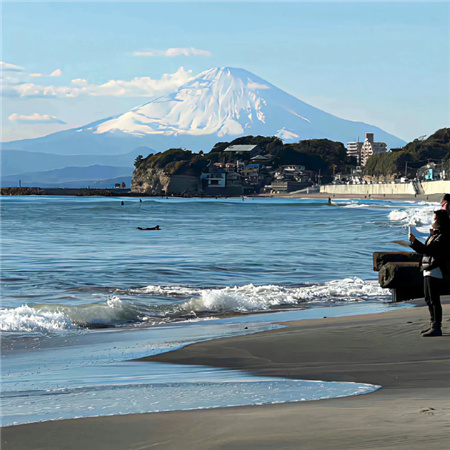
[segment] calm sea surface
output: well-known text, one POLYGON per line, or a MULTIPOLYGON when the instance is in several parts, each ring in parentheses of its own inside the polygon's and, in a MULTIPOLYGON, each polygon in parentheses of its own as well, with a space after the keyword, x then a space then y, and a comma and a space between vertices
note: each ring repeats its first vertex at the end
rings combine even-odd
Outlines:
POLYGON ((334 199, 335 207, 320 199, 152 199, 64 197, 1 197, 1 262, 2 266, 0 324, 2 335, 2 425, 85 416, 304 400, 369 392, 375 388, 351 383, 313 383, 314 389, 297 380, 257 379, 238 372, 129 362, 134 358, 169 350, 206 339, 261 331, 275 327, 272 322, 324 315, 323 308, 327 308, 326 316, 378 311, 391 307, 390 293, 378 288, 376 273, 372 271, 372 252, 379 250, 403 250, 393 241, 406 239, 406 226, 410 224, 425 233, 437 204, 426 203, 334 199), (152 227, 159 224, 161 231, 138 231, 136 227, 152 227), (202 395, 204 389, 216 395, 202 395), (256 314, 269 311, 275 314, 256 314))

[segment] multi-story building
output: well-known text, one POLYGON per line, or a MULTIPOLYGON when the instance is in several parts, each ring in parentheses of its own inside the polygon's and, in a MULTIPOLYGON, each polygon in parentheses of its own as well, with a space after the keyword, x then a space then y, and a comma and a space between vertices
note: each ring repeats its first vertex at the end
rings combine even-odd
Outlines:
POLYGON ((360 163, 361 150, 363 143, 358 141, 359 142, 348 142, 347 145, 347 156, 350 157, 355 157, 357 162, 357 165, 361 164, 360 163))
POLYGON ((387 144, 383 142, 374 142, 374 133, 365 133, 365 141, 361 143, 359 142, 347 142, 347 156, 353 156, 357 158, 357 164, 363 167, 366 163, 369 157, 376 154, 381 153, 385 153, 387 150, 387 144))

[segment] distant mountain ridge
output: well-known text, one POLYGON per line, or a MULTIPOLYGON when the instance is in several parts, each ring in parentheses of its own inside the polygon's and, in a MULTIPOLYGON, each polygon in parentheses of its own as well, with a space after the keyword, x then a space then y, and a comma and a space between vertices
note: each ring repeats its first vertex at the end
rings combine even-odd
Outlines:
POLYGON ((134 168, 134 160, 139 155, 147 155, 155 152, 151 148, 145 147, 139 147, 125 154, 113 155, 57 155, 49 153, 23 151, 17 150, 2 150, 0 154, 1 168, 1 176, 4 177, 32 172, 41 172, 70 167, 83 167, 97 165, 104 165, 121 167, 134 168))
POLYGON ((208 151, 219 141, 231 140, 244 135, 278 136, 287 142, 317 138, 325 138, 344 143, 363 137, 366 132, 374 133, 376 141, 386 142, 390 148, 405 145, 404 141, 372 125, 342 119, 320 110, 283 91, 259 77, 243 69, 223 67, 208 70, 191 79, 171 94, 156 98, 123 114, 96 121, 85 126, 63 131, 39 138, 3 143, 2 149, 34 151, 66 155, 73 154, 119 154, 128 152, 141 145, 160 151, 177 147, 208 151))
POLYGON ((88 186, 93 187, 114 187, 114 183, 125 182, 128 188, 130 187, 132 177, 133 169, 128 167, 115 167, 99 165, 84 167, 68 167, 40 172, 34 172, 5 176, 1 176, 1 187, 19 186, 19 179, 22 187, 39 187, 43 188, 50 187, 61 187, 84 188, 88 186))

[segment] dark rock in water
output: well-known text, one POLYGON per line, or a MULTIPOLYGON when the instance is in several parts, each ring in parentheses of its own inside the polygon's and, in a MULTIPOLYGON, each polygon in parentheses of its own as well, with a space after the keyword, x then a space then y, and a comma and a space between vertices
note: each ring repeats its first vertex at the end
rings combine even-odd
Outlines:
MULTIPOLYGON (((374 270, 379 272, 378 277, 379 283, 382 288, 391 289, 394 302, 414 299, 423 298, 423 277, 419 266, 422 256, 416 253, 410 252, 374 252, 373 257, 373 266, 374 270)), ((450 286, 446 285, 445 290, 440 294, 450 294, 450 286)))
POLYGON ((379 271, 383 265, 389 262, 407 263, 410 262, 414 263, 419 264, 421 260, 421 255, 413 252, 403 252, 373 252, 373 271, 379 271))

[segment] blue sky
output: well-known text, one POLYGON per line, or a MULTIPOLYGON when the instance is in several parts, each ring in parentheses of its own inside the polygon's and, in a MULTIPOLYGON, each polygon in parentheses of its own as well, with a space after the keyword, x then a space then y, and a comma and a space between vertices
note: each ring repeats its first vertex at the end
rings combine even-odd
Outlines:
POLYGON ((176 88, 190 77, 212 67, 225 66, 244 68, 311 105, 341 117, 373 124, 407 141, 450 125, 450 6, 449 2, 226 2, 33 2, 2 1, 2 141, 35 137, 82 125, 120 113, 176 88))

